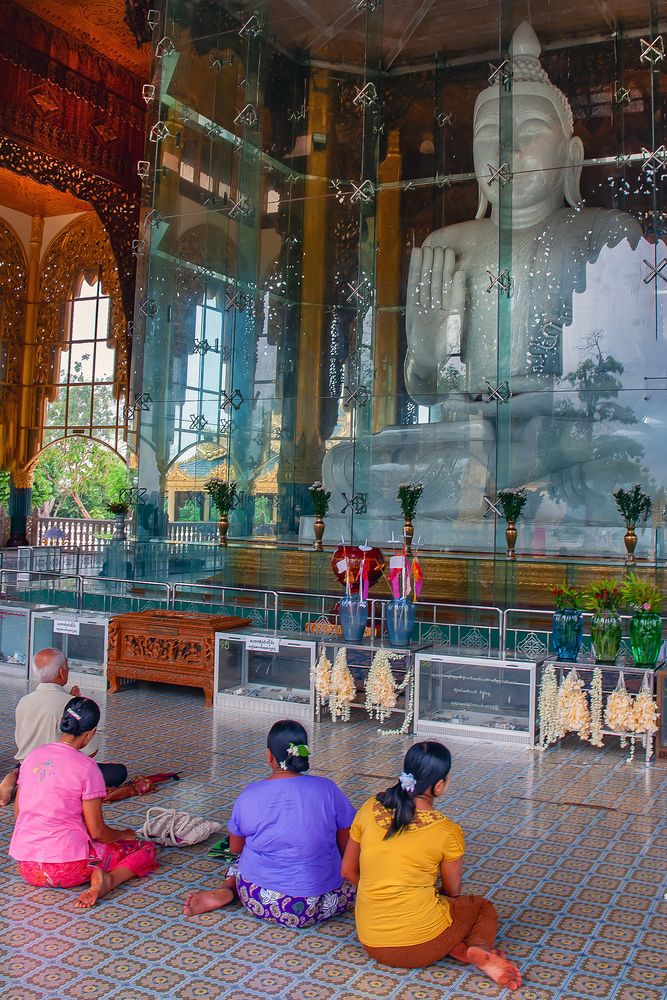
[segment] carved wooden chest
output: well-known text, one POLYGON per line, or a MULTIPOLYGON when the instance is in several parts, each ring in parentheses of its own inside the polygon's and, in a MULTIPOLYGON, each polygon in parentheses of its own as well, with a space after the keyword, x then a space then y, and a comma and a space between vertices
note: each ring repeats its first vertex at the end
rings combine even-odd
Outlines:
POLYGON ((108 637, 108 658, 107 675, 112 693, 119 691, 121 678, 127 678, 199 687, 203 689, 207 706, 212 705, 214 676, 214 638, 216 632, 236 630, 250 624, 250 620, 241 617, 158 610, 150 610, 117 615, 109 622, 108 637))

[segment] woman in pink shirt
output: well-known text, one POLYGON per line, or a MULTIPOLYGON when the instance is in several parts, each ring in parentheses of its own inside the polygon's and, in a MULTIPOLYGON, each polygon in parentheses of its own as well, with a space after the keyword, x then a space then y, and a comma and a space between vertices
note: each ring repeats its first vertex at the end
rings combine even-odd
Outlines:
POLYGON ((105 784, 98 764, 81 752, 94 737, 100 716, 99 706, 91 699, 75 696, 66 705, 60 725, 61 736, 58 741, 36 748, 28 753, 21 766, 15 803, 16 822, 9 850, 9 855, 18 862, 18 869, 23 879, 34 886, 75 887, 90 881, 90 887, 77 898, 75 906, 85 908, 92 906, 112 889, 135 876, 143 877, 156 868, 156 848, 152 843, 140 842, 132 829, 117 830, 104 823, 102 800, 106 794, 105 784))

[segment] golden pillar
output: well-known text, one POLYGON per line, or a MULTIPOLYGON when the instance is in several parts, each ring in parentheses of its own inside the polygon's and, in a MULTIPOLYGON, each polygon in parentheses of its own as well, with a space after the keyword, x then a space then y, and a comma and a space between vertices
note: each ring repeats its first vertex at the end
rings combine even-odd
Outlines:
POLYGON ((321 358, 323 342, 327 255, 328 176, 328 133, 331 128, 331 110, 333 82, 328 71, 315 69, 311 71, 309 97, 308 132, 313 146, 308 156, 304 184, 302 280, 299 329, 298 378, 296 428, 296 482, 304 483, 320 478, 323 443, 321 439, 321 358), (326 138, 317 142, 312 137, 316 134, 326 138))
MULTIPOLYGON (((400 278, 401 272, 400 187, 381 188, 377 197, 377 234, 378 248, 376 270, 376 299, 377 305, 375 339, 375 375, 373 418, 372 428, 374 432, 380 431, 385 427, 396 423, 396 394, 401 361, 399 354, 400 322, 400 278)), ((386 157, 379 166, 380 185, 401 181, 402 159, 400 151, 400 134, 398 130, 393 130, 389 133, 386 157)))
POLYGON ((37 452, 39 445, 39 428, 35 427, 38 410, 36 391, 34 387, 34 364, 37 334, 37 324, 40 286, 40 260, 43 237, 44 218, 34 214, 32 221, 28 260, 28 270, 27 293, 24 324, 24 338, 21 365, 20 389, 21 395, 17 446, 13 463, 16 468, 26 468, 37 452))

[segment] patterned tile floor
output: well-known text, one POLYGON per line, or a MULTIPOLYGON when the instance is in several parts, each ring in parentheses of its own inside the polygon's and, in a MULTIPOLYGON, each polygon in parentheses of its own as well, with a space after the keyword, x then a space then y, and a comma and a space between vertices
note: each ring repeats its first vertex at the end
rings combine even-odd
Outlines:
MULTIPOLYGON (((667 766, 645 767, 640 757, 630 765, 616 748, 566 747, 544 754, 451 740, 455 769, 446 811, 465 828, 467 843, 465 889, 491 896, 501 915, 501 941, 524 972, 521 1000, 663 1000, 667 994, 667 910, 664 855, 667 826, 667 766)), ((182 896, 192 886, 216 885, 217 863, 207 858, 205 846, 162 852, 160 873, 120 888, 91 912, 72 909, 73 891, 34 889, 17 878, 6 852, 12 820, 9 809, 0 810, 0 999, 5 1000, 100 998, 107 1000, 248 1000, 273 996, 293 1000, 347 1000, 368 998, 476 1000, 511 995, 451 960, 407 973, 370 963, 357 942, 351 914, 309 931, 295 932, 258 922, 237 906, 188 920, 181 915, 182 896)), ((107 758, 139 763, 138 771, 180 769, 184 780, 164 787, 151 802, 225 820, 238 788, 261 775, 265 721, 206 710, 198 692, 138 686, 106 699, 102 736, 107 758)), ((409 739, 381 738, 369 723, 313 726, 314 769, 335 778, 357 805, 396 775, 409 739)), ((23 692, 17 682, 0 679, 0 767, 10 764, 14 704, 23 692)), ((148 801, 135 799, 106 807, 112 824, 140 826, 148 801)))

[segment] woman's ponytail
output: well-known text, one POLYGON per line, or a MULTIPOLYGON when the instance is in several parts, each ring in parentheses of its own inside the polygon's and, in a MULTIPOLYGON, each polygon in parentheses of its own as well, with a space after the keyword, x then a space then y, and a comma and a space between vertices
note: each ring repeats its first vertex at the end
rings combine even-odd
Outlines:
POLYGON ((444 745, 435 741, 425 741, 412 746, 404 759, 403 770, 397 783, 375 796, 381 805, 393 813, 390 827, 384 839, 388 839, 406 828, 413 822, 416 810, 415 801, 416 797, 429 791, 439 782, 446 778, 451 768, 451 754, 444 745))

